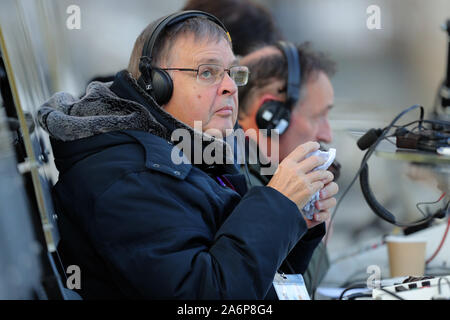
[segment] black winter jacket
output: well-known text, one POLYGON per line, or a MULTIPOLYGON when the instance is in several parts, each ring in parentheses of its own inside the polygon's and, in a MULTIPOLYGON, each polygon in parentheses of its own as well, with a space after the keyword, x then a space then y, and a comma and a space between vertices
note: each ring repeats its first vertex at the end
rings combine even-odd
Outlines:
POLYGON ((51 134, 56 166, 60 173, 54 192, 59 215, 61 238, 60 249, 65 266, 75 264, 81 267, 81 294, 83 298, 216 299, 252 299, 275 298, 272 283, 275 273, 290 251, 296 270, 305 270, 313 251, 324 235, 324 223, 307 232, 306 224, 295 204, 279 192, 269 187, 256 187, 248 192, 244 178, 233 165, 220 165, 209 167, 187 163, 175 164, 171 161, 172 144, 165 129, 167 125, 155 119, 160 117, 179 127, 184 126, 163 112, 136 84, 125 72, 118 74, 113 87, 116 93, 112 92, 109 85, 93 83, 80 101, 66 96, 53 98, 39 110, 39 122, 51 134), (128 120, 118 117, 118 122, 111 126, 111 119, 103 123, 105 127, 98 129, 98 115, 106 117, 112 108, 116 117, 118 106, 128 120), (135 113, 139 113, 141 129, 125 124, 135 113), (219 184, 217 177, 229 182, 233 188, 219 184), (147 123, 140 120, 150 110, 147 123), (84 125, 75 124, 73 131, 71 122, 80 120, 84 125), (140 93, 140 99, 129 93, 133 91, 140 93), (87 132, 84 137, 74 132, 87 132))

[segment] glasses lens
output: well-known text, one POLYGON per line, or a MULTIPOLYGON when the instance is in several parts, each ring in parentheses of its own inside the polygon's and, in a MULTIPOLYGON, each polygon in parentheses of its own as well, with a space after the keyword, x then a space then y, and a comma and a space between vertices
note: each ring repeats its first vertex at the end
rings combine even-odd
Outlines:
POLYGON ((237 86, 243 86, 247 84, 249 75, 249 71, 247 67, 243 66, 236 66, 230 68, 230 77, 233 79, 237 86))
POLYGON ((201 83, 208 84, 213 84, 217 82, 217 80, 220 80, 221 73, 223 73, 224 72, 222 67, 215 65, 209 65, 203 64, 205 65, 200 65, 198 69, 198 79, 201 83))

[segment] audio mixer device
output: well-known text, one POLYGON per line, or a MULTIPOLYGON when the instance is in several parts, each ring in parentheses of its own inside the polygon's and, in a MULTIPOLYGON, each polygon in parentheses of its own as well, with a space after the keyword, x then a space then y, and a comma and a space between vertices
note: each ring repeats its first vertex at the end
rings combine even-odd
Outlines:
POLYGON ((418 278, 410 277, 404 280, 402 283, 375 289, 372 292, 372 298, 376 300, 446 300, 450 299, 450 276, 446 276, 444 277, 426 277, 418 278))

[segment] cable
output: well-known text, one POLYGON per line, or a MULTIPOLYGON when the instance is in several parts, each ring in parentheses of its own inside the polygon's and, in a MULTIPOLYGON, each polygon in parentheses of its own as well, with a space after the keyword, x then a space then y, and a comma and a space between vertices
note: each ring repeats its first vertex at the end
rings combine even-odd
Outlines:
POLYGON ((357 298, 361 298, 366 297, 371 298, 372 296, 372 294, 368 293, 357 293, 347 296, 347 300, 355 300, 357 298))
MULTIPOLYGON (((316 289, 317 291, 318 271, 319 267, 323 259, 327 246, 328 242, 329 232, 326 232, 325 238, 324 241, 324 249, 319 257, 319 258, 314 274, 312 274, 313 279, 312 284, 312 301, 313 299, 314 301, 316 289)), ((359 170, 358 172, 353 179, 349 185, 346 189, 341 197, 338 201, 334 211, 332 215, 331 216, 329 226, 333 225, 332 224, 337 211, 342 201, 347 193, 358 177, 359 173, 359 170)))
POLYGON ((387 293, 392 296, 398 299, 399 300, 407 300, 394 293, 384 288, 379 288, 379 290, 383 290, 382 291, 387 293))
POLYGON ((421 114, 423 111, 423 106, 416 104, 404 110, 399 114, 395 117, 389 125, 383 129, 381 134, 368 150, 364 156, 359 170, 358 173, 362 170, 363 165, 365 165, 372 154, 378 145, 385 137, 389 131, 398 120, 399 119, 405 114, 417 108, 421 108, 421 114))
POLYGON ((344 294, 350 290, 355 289, 366 288, 367 284, 365 283, 357 283, 355 284, 350 286, 344 289, 341 293, 338 299, 338 300, 342 300, 344 296, 344 294))
POLYGON ((424 217, 428 216, 426 215, 428 214, 426 214, 421 210, 419 206, 421 205, 428 204, 435 204, 439 202, 443 199, 446 194, 446 192, 444 192, 437 201, 431 202, 420 202, 416 204, 416 208, 421 212, 424 217))
MULTIPOLYGON (((423 114, 423 106, 415 105, 410 107, 403 111, 393 120, 389 126, 383 129, 377 140, 372 145, 370 145, 371 139, 364 141, 364 146, 370 146, 364 157, 361 166, 360 170, 361 172, 360 177, 361 187, 364 197, 367 202, 369 206, 374 212, 377 215, 384 220, 388 221, 390 223, 403 228, 421 225, 430 221, 435 218, 434 215, 429 215, 424 218, 413 223, 400 223, 396 221, 394 216, 379 203, 375 198, 370 188, 368 178, 368 169, 367 162, 381 140, 385 139, 388 132, 394 125, 397 120, 405 114, 410 111, 420 106, 421 118, 423 114)), ((418 121, 424 121, 423 119, 418 121)), ((373 136, 369 137, 373 139, 373 136)))
POLYGON ((419 131, 422 130, 422 125, 424 118, 424 108, 422 108, 424 107, 420 108, 420 118, 418 123, 419 131))
MULTIPOLYGON (((359 169, 352 180, 343 193, 337 204, 331 217, 329 225, 331 226, 335 217, 339 207, 348 192, 366 165, 368 160, 378 145, 385 137, 389 131, 400 118, 405 114, 417 108, 421 108, 422 111, 424 107, 417 104, 404 110, 397 115, 391 122, 388 126, 383 129, 381 134, 375 142, 370 146, 368 150, 364 156, 359 169)), ((328 241, 329 233, 327 231, 324 241, 324 249, 321 254, 318 261, 315 272, 312 276, 313 276, 312 287, 312 293, 311 297, 313 301, 314 299, 318 284, 318 269, 323 259, 326 249, 328 241)))
MULTIPOLYGON (((430 258, 426 260, 426 265, 430 263, 437 255, 442 247, 446 239, 450 226, 450 215, 448 218, 446 230, 445 231, 442 239, 438 247, 431 257, 430 258)), ((448 213, 450 202, 449 203, 447 206, 447 213, 448 213)))
POLYGON ((286 257, 285 261, 291 273, 293 274, 297 273, 295 271, 289 262, 287 258, 286 257))
MULTIPOLYGON (((421 120, 415 120, 411 122, 404 125, 395 125, 392 127, 397 128, 405 128, 416 123, 422 123, 438 125, 446 126, 450 126, 450 122, 445 120, 430 120, 425 119, 421 120)), ((418 125, 417 128, 419 127, 418 125)), ((416 129, 415 127, 414 129, 416 129)))
POLYGON ((396 146, 396 143, 392 141, 387 137, 384 139, 393 145, 396 146))

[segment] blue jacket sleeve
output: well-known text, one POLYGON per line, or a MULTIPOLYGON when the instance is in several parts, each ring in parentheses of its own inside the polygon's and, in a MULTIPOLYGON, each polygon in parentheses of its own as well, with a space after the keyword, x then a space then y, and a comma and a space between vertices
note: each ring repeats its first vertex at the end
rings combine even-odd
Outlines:
POLYGON ((294 203, 277 191, 269 187, 257 187, 248 192, 234 208, 223 223, 215 224, 210 221, 211 217, 207 216, 204 201, 192 201, 202 195, 191 189, 187 194, 179 192, 182 182, 177 190, 172 190, 173 181, 167 184, 162 180, 151 188, 143 188, 137 173, 124 177, 126 189, 122 183, 113 184, 96 202, 94 216, 89 233, 92 241, 107 264, 112 274, 117 274, 117 284, 125 291, 135 290, 143 298, 178 299, 260 299, 264 298, 272 283, 274 275, 284 259, 307 230, 306 224, 294 203))
POLYGON ((285 273, 289 274, 295 272, 293 273, 297 273, 304 274, 307 268, 315 249, 319 244, 325 234, 325 223, 321 223, 308 231, 298 242, 289 254, 285 261, 283 263, 280 269, 285 273))

